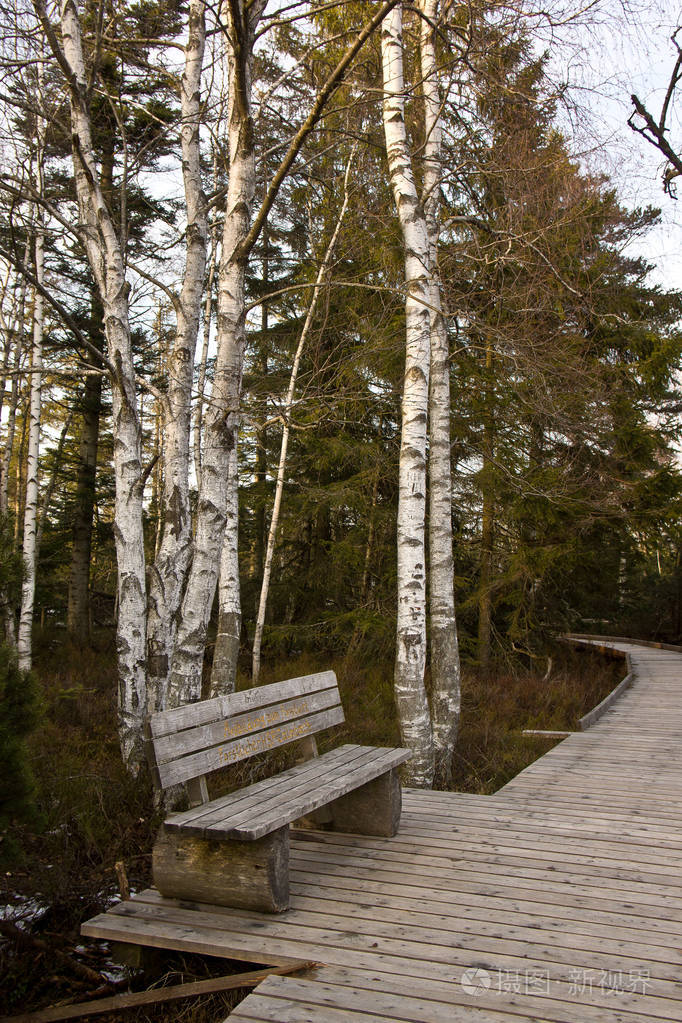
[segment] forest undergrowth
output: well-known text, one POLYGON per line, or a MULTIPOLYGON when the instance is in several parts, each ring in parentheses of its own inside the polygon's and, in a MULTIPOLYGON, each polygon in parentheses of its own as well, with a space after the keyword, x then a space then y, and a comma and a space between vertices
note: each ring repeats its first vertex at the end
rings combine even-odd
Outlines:
MULTIPOLYGON (((157 961, 152 975, 113 967, 106 944, 80 939, 79 924, 120 899, 116 865, 123 862, 132 892, 149 885, 151 848, 161 819, 147 778, 132 779, 123 768, 117 740, 115 700, 116 680, 113 640, 102 634, 95 649, 85 651, 64 647, 62 636, 44 633, 37 645, 36 667, 43 703, 41 722, 29 738, 30 762, 36 783, 37 814, 33 822, 0 833, 0 1015, 11 1015, 124 990, 205 978, 250 968, 240 963, 164 953, 157 961)), ((463 670, 462 715, 454 767, 453 790, 490 794, 551 747, 555 740, 521 735, 523 729, 576 730, 579 718, 601 700, 625 674, 624 663, 560 646, 554 651, 550 678, 521 664, 483 677, 472 668, 463 670)), ((329 746, 346 741, 378 745, 399 744, 389 664, 369 664, 357 657, 331 659, 307 654, 263 666, 262 684, 331 667, 337 672, 347 721, 325 740, 329 746)), ((101 1016, 109 1021, 178 1020, 199 1023, 222 1020, 246 992, 238 991, 101 1016)), ((243 784, 255 775, 244 766, 223 780, 228 785, 243 784)), ((240 676, 239 687, 249 686, 248 677, 240 676)))

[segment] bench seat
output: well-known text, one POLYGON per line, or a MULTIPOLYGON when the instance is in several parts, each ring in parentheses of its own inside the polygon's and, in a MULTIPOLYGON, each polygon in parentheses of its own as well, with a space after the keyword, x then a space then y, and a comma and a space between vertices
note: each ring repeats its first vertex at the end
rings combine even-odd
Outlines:
POLYGON ((165 822, 165 829, 205 838, 225 838, 241 840, 258 839, 329 804, 397 767, 409 758, 410 750, 398 748, 379 748, 348 744, 287 770, 272 778, 257 782, 245 788, 183 812, 170 815, 165 822))
POLYGON ((401 791, 397 768, 411 757, 411 750, 345 745, 318 757, 315 735, 345 721, 337 680, 332 671, 325 671, 162 711, 151 716, 147 723, 147 749, 152 779, 161 790, 185 784, 191 809, 169 815, 161 826, 152 853, 152 875, 161 895, 181 900, 269 912, 282 912, 289 906, 289 844, 291 824, 379 837, 393 837, 398 831, 401 809, 401 791), (294 743, 303 763, 225 796, 210 798, 206 776, 245 759, 294 743))

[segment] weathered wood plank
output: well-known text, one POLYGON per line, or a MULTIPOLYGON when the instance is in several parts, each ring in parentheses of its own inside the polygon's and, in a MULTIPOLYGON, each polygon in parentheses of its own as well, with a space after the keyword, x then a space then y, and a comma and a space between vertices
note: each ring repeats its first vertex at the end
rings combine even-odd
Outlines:
MULTIPOLYGON (((467 994, 462 985, 446 987, 439 985, 418 983, 417 989, 394 979, 392 986, 379 976, 370 988, 370 980, 358 972, 346 976, 340 971, 326 970, 319 974, 324 980, 303 980, 278 984, 266 981, 238 1007, 237 1018, 276 1020, 281 1023, 314 1019, 341 1019, 325 1015, 331 1011, 346 1013, 345 1019, 362 1021, 374 1017, 399 1023, 462 1023, 466 1021, 492 1023, 512 1023, 519 1018, 519 1002, 533 1015, 524 1014, 523 1019, 568 1023, 575 1023, 574 1009, 564 1003, 519 992, 508 1012, 502 1011, 499 995, 496 1006, 495 978, 489 978, 492 990, 467 994)), ((601 1010, 600 1023, 635 1023, 636 1016, 615 1008, 601 1010)))
POLYGON ((650 927, 652 922, 661 919, 678 922, 682 905, 678 899, 672 902, 661 892, 657 897, 628 893, 626 898, 621 891, 604 891, 598 888, 586 890, 579 885, 568 884, 559 879, 555 882, 551 879, 538 880, 525 878, 515 885, 512 879, 506 883, 500 878, 466 874, 450 878, 442 885, 429 885, 427 878, 421 882, 413 875, 408 877, 378 868, 374 871, 351 867, 344 871, 338 864, 330 863, 308 862, 296 856, 290 868, 290 883, 299 890, 309 884, 335 890, 346 890, 364 894, 370 902, 394 897, 399 894, 411 899, 449 904, 463 898, 484 900, 486 904, 510 904, 516 901, 533 902, 540 906, 589 907, 594 913, 626 911, 640 916, 650 927))
MULTIPOLYGON (((354 1019, 418 1023, 529 1023, 682 1023, 682 951, 677 940, 682 920, 682 837, 678 826, 682 800, 682 770, 677 757, 682 731, 682 656, 649 651, 644 658, 631 644, 627 652, 638 680, 587 733, 572 734, 493 797, 407 790, 400 834, 391 840, 336 832, 291 832, 290 911, 270 919, 249 911, 165 899, 150 891, 131 900, 139 919, 114 917, 131 912, 129 903, 94 922, 93 933, 161 947, 174 941, 176 947, 255 961, 256 957, 314 958, 326 964, 299 985, 252 996, 266 1001, 233 1018, 330 1021, 354 1019), (461 981, 472 966, 489 971, 493 988, 499 976, 511 979, 507 988, 470 996, 461 981), (548 991, 531 996, 513 984, 529 970, 545 971, 548 991), (625 977, 621 990, 600 987, 600 975, 616 977, 625 977), (627 987, 629 975, 642 978, 627 987)), ((306 782, 294 793, 280 780, 261 790, 256 810, 246 800, 233 807, 243 818, 301 798, 306 782)), ((200 820, 207 810, 191 811, 200 820)))
MULTIPOLYGON (((308 956, 326 964, 352 961, 363 968, 371 968, 374 956, 380 956, 398 972, 407 969, 410 974, 417 970, 420 962, 466 969, 473 961, 490 968, 513 968, 515 962, 523 961, 529 969, 548 971, 556 981, 569 986, 575 967, 593 970, 646 970, 652 997, 673 998, 679 994, 679 969, 673 964, 627 955, 613 942, 596 951, 580 947, 547 946, 542 940, 517 941, 474 933, 467 936, 466 947, 454 942, 450 931, 447 938, 435 932, 418 931, 412 941, 403 931, 375 928, 359 931, 348 928, 347 921, 335 927, 335 922, 309 918, 299 913, 293 921, 289 915, 267 917, 268 943, 301 959, 308 956)), ((222 955, 218 950, 225 944, 232 948, 237 941, 256 955, 265 930, 262 916, 252 920, 242 913, 230 920, 205 908, 202 918, 202 929, 211 939, 212 954, 222 955)), ((133 912, 129 902, 110 915, 113 926, 114 917, 121 915, 132 928, 152 924, 181 928, 200 915, 183 909, 137 906, 133 912)))
MULTIPOLYGON (((327 965, 346 966, 363 970, 380 970, 402 977, 424 977, 449 982, 460 979, 461 973, 471 967, 472 961, 480 968, 493 972, 518 969, 519 964, 530 970, 544 971, 550 980, 555 997, 572 1003, 575 1011, 575 1000, 570 994, 574 966, 553 964, 551 957, 540 960, 524 953, 520 956, 498 951, 493 954, 455 945, 442 953, 430 946, 413 948, 407 955, 400 954, 398 942, 391 951, 365 937, 362 949, 349 931, 329 935, 329 944, 318 929, 289 927, 290 937, 282 938, 283 917, 270 917, 267 922, 268 955, 292 956, 295 962, 307 957, 319 959, 327 965)), ((245 932, 241 919, 236 915, 235 920, 240 929, 227 931, 201 926, 205 954, 245 959, 261 950, 266 930, 260 920, 252 935, 245 932), (241 947, 241 955, 236 955, 236 950, 241 947)), ((640 992, 625 992, 620 1000, 623 1008, 633 1012, 641 1011, 645 1000, 651 1016, 658 1015, 671 1022, 682 1020, 682 1003, 677 999, 678 985, 664 980, 652 980, 645 996, 640 992)), ((128 941, 135 932, 144 941, 153 935, 155 944, 174 932, 180 949, 197 951, 197 932, 195 927, 136 919, 125 919, 128 941)), ((593 1006, 611 1008, 614 1000, 610 992, 595 990, 590 1001, 593 1006)), ((86 926, 94 937, 108 937, 104 923, 99 927, 97 918, 86 926)), ((602 1018, 593 1012, 583 1012, 591 1007, 580 1002, 580 1023, 602 1018)), ((616 971, 619 961, 604 954, 601 958, 602 968, 616 971)), ((577 959, 578 968, 583 959, 577 959)))
POLYGON ((494 885, 507 890, 521 888, 545 891, 565 890, 567 886, 577 892, 582 890, 586 897, 619 899, 626 903, 645 902, 660 895, 661 887, 659 882, 646 883, 633 873, 619 878, 604 876, 600 884, 600 872, 559 871, 540 866, 523 868, 502 858, 488 859, 481 863, 470 860, 460 866, 454 861, 448 869, 430 861, 425 857, 415 857, 412 862, 402 863, 398 860, 387 862, 368 856, 354 856, 347 852, 310 851, 299 848, 294 870, 336 874, 341 870, 354 879, 374 876, 385 882, 406 883, 419 871, 423 871, 426 878, 424 887, 445 888, 464 882, 494 885))
MULTIPOLYGON (((421 869, 437 873, 444 878, 466 871, 479 875, 501 873, 500 868, 513 870, 518 878, 542 878, 549 872, 552 877, 559 877, 572 883, 588 886, 606 886, 626 891, 634 885, 640 890, 654 893, 664 884, 672 896, 682 897, 682 877, 675 867, 644 870, 639 865, 597 860, 593 857, 571 859, 556 866, 556 858, 535 856, 531 850, 522 850, 517 854, 504 852, 484 851, 470 853, 453 848, 449 855, 440 849, 427 852, 416 848, 402 852, 391 846, 379 858, 382 868, 389 863, 393 870, 403 873, 421 869)), ((377 851, 370 848, 323 841, 308 844, 309 849, 301 842, 300 855, 308 859, 335 862, 342 861, 349 866, 363 866, 378 858, 377 851)))
POLYGON ((171 732, 175 732, 225 718, 319 690, 338 686, 334 671, 326 671, 249 689, 210 700, 206 700, 154 714, 149 721, 151 734, 155 739, 171 732))
MULTIPOLYGON (((595 906, 591 900, 566 897, 544 902, 510 894, 506 897, 478 892, 440 891, 433 894, 407 886, 386 886, 381 890, 374 890, 374 899, 362 898, 363 890, 340 886, 333 877, 316 876, 314 885, 293 880, 290 886, 293 909, 365 919, 369 913, 373 919, 398 922, 430 920, 446 929, 457 918, 459 932, 476 926, 492 924, 499 928, 512 927, 520 933, 528 926, 536 934, 546 931, 564 936, 568 946, 571 934, 584 934, 603 938, 605 932, 623 940, 668 949, 679 934, 682 917, 682 905, 668 910, 667 916, 637 916, 635 906, 626 910, 619 904, 604 908, 595 906)), ((151 906, 163 904, 199 911, 206 908, 197 903, 162 898, 156 890, 150 889, 135 898, 151 906)), ((230 912, 220 907, 210 907, 215 912, 230 912)))
MULTIPOLYGON (((220 815, 225 807, 238 807, 241 801, 247 800, 256 795, 262 798, 279 793, 286 793, 294 778, 302 777, 315 770, 315 760, 310 760, 224 796, 213 799, 210 807, 197 807, 170 815, 168 819, 178 824, 187 825, 209 815, 220 815)), ((341 746, 324 754, 328 762, 348 756, 348 748, 361 749, 362 747, 341 746)))
MULTIPOLYGON (((238 834, 250 838, 257 838, 264 830, 279 826, 303 816, 321 806, 325 806, 356 788, 369 782, 405 762, 411 756, 410 751, 403 749, 395 750, 375 750, 366 762, 351 767, 345 775, 340 776, 335 773, 328 778, 320 775, 318 789, 314 792, 300 793, 276 807, 265 811, 255 811, 249 823, 238 828, 238 834)), ((217 825, 210 829, 212 833, 221 826, 217 825)), ((394 798, 392 808, 396 806, 394 798)))
POLYGON ((485 1019, 486 1023, 512 1023, 514 1016, 489 1010, 482 1016, 476 1006, 474 1018, 468 1006, 457 1006, 438 997, 438 989, 426 988, 416 997, 412 994, 376 989, 358 988, 346 983, 339 985, 321 981, 303 980, 299 984, 285 985, 262 984, 256 993, 247 997, 229 1019, 275 1020, 279 1023, 299 1023, 306 1020, 321 1021, 356 1020, 360 1023, 370 1020, 397 1023, 459 1023, 468 1019, 485 1019))
POLYGON ((342 707, 340 706, 261 731, 254 736, 227 742, 219 746, 197 752, 178 760, 158 766, 159 776, 164 788, 183 783, 186 780, 199 774, 205 774, 259 753, 264 752, 295 741, 343 722, 344 716, 342 707))
MULTIPOLYGON (((598 956, 619 956, 624 966, 630 966, 629 960, 649 963, 652 977, 675 982, 679 974, 679 955, 674 955, 672 964, 670 950, 664 943, 651 945, 626 935, 617 937, 574 932, 569 935, 558 929, 549 929, 531 925, 506 927, 485 921, 472 920, 458 932, 466 936, 468 946, 474 949, 511 951, 526 945, 529 955, 536 949, 538 958, 549 957, 555 964, 574 962, 577 954, 593 968, 598 956)), ((380 915, 372 911, 349 913, 316 905, 304 906, 299 899, 295 906, 295 920, 288 921, 283 917, 277 931, 284 937, 323 931, 327 935, 324 946, 351 928, 358 943, 369 940, 405 941, 432 946, 436 954, 443 956, 453 943, 452 920, 443 915, 425 914, 416 909, 407 918, 397 913, 380 915)), ((262 926, 262 918, 254 913, 240 913, 238 924, 233 918, 217 912, 217 906, 203 906, 202 919, 209 926, 227 931, 262 926)), ((187 918, 188 907, 183 903, 170 905, 167 899, 161 903, 136 904, 135 916, 179 922, 187 918)), ((119 910, 129 915, 131 910, 127 906, 119 910)), ((269 934, 275 933, 274 928, 268 927, 269 934)))
MULTIPOLYGON (((312 764, 319 765, 318 788, 322 785, 340 786, 339 794, 343 794, 345 785, 362 784, 403 763, 410 757, 410 751, 402 748, 393 749, 362 746, 351 746, 345 758, 328 762, 325 754, 312 764)), ((282 799, 282 793, 278 793, 277 797, 269 796, 257 805, 240 811, 230 822, 243 825, 247 820, 253 823, 261 816, 268 816, 273 809, 283 808, 288 800, 295 804, 299 797, 303 797, 310 786, 309 779, 300 784, 295 780, 286 790, 287 799, 282 799)))
POLYGON ((370 747, 348 747, 348 758, 335 756, 327 760, 326 755, 286 772, 285 787, 276 789, 275 795, 256 793, 250 799, 248 788, 236 793, 234 802, 227 798, 220 801, 220 806, 209 804, 204 814, 188 816, 187 812, 169 817, 165 827, 170 830, 179 830, 202 837, 255 839, 278 827, 286 825, 343 795, 352 789, 373 780, 406 760, 410 756, 407 750, 386 750, 370 747))
POLYGON ((273 967, 268 969, 228 975, 221 977, 172 985, 140 992, 124 993, 66 1005, 61 1005, 24 1014, 0 1018, 0 1023, 52 1023, 59 1021, 80 1018, 91 1015, 100 1015, 148 1005, 154 1005, 256 986, 269 977, 309 969, 318 964, 306 961, 299 966, 283 967, 273 967))
POLYGON ((277 703, 202 725, 160 737, 154 740, 156 759, 159 766, 203 749, 223 744, 228 740, 244 738, 296 719, 306 717, 316 712, 340 705, 340 696, 336 686, 324 690, 303 695, 284 702, 277 703))
MULTIPOLYGON (((457 858, 458 862, 468 855, 516 855, 519 849, 523 849, 525 858, 553 864, 562 858, 566 866, 585 864, 603 865, 606 870, 615 862, 622 867, 632 867, 647 873, 659 873, 669 867, 673 873, 682 873, 682 847, 669 847, 659 850, 652 848, 650 843, 640 846, 620 845, 613 837, 591 842, 588 856, 583 838, 570 839, 560 836, 553 840, 547 833, 533 835, 532 844, 527 841, 528 836, 520 832, 516 836, 512 826, 502 842, 498 832, 460 828, 455 832, 451 829, 439 827, 435 822, 425 823, 422 828, 411 827, 409 821, 404 823, 399 838, 390 848, 397 858, 414 851, 419 841, 428 842, 429 855, 436 857, 457 858)), ((330 832, 324 835, 316 835, 315 840, 327 847, 374 849, 378 855, 383 852, 381 845, 368 843, 361 839, 330 832)))

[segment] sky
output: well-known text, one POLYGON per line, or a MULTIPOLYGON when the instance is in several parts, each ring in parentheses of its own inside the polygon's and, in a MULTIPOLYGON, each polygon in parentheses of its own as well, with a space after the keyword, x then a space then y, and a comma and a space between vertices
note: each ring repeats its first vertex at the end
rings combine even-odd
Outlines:
MULTIPOLYGON (((670 37, 678 24, 682 24, 682 5, 665 0, 597 0, 577 23, 568 23, 553 30, 552 78, 569 83, 568 103, 562 114, 563 128, 587 168, 609 174, 626 206, 654 205, 662 210, 661 224, 645 239, 639 239, 633 247, 655 265, 651 280, 669 288, 682 288, 682 178, 677 202, 663 192, 661 173, 666 162, 656 149, 631 130, 627 123, 632 107, 630 96, 635 92, 654 117, 658 117, 677 54, 670 37)), ((682 149, 682 88, 677 104, 671 111, 669 140, 675 149, 682 149)))

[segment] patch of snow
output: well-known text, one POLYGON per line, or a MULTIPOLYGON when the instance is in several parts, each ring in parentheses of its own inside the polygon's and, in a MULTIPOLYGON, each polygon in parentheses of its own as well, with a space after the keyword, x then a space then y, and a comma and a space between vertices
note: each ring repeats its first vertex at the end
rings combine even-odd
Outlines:
POLYGON ((40 919, 50 907, 36 898, 24 896, 16 893, 10 896, 10 901, 0 907, 0 919, 16 924, 23 923, 32 923, 40 919))

